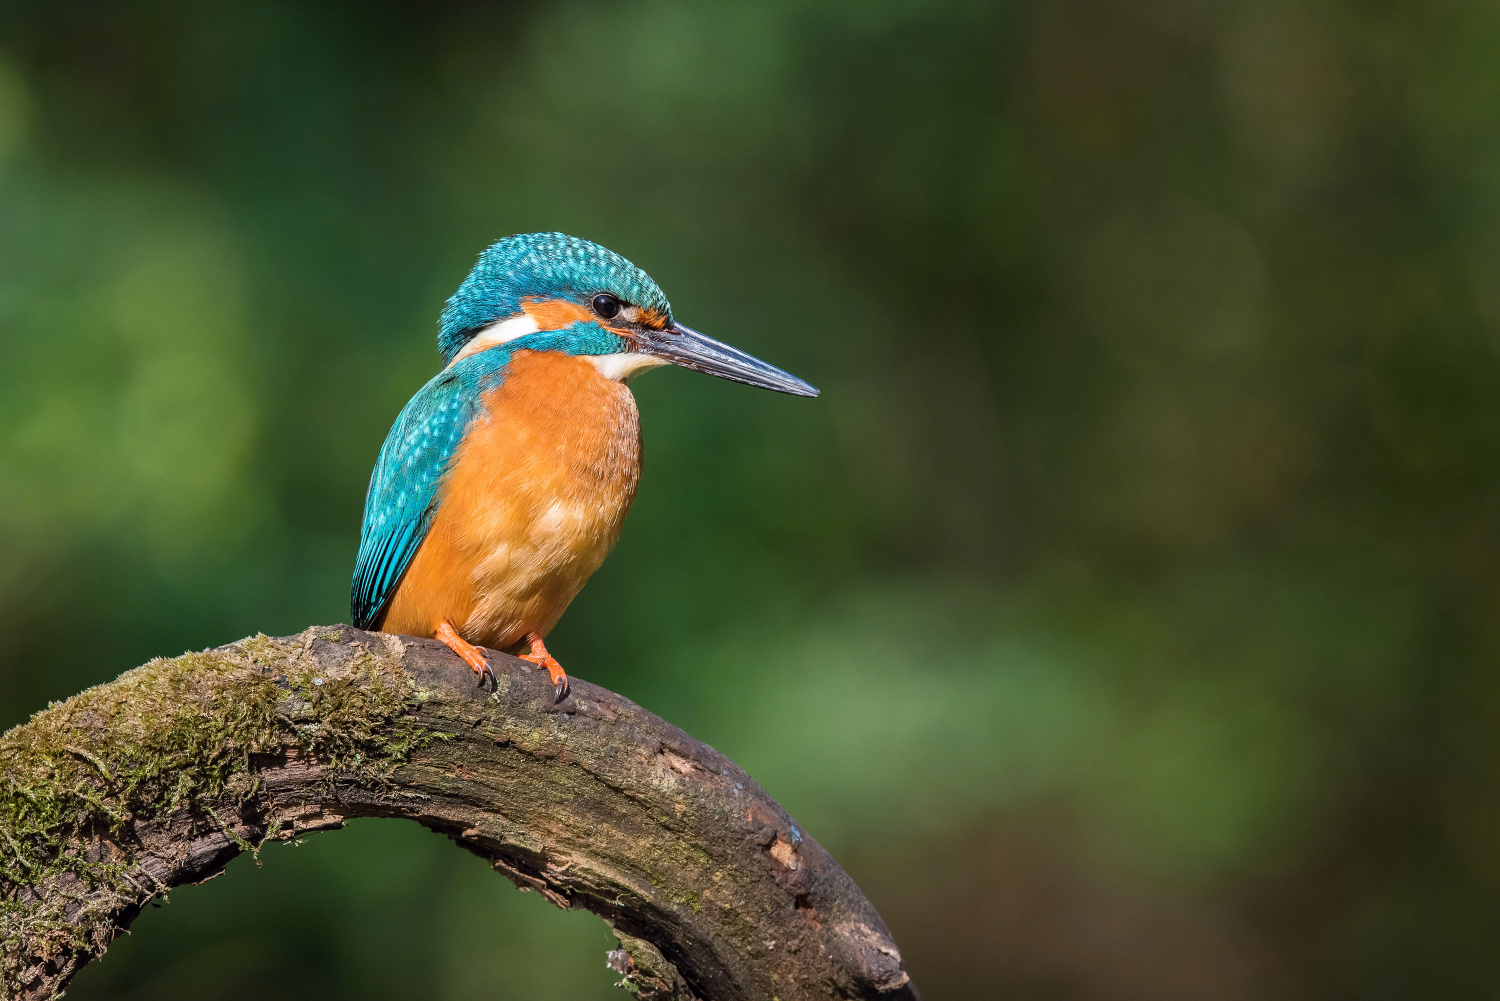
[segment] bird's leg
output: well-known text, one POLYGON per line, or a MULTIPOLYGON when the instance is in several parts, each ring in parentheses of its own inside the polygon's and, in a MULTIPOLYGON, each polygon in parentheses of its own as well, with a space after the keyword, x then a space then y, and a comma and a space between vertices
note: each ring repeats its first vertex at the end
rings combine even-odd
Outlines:
POLYGON ((479 684, 482 688, 487 676, 493 686, 497 681, 483 651, 462 638, 449 621, 442 620, 435 631, 435 638, 445 644, 467 662, 471 669, 479 675, 479 684))
POLYGON ((568 679, 560 663, 548 653, 540 635, 536 633, 528 633, 525 639, 529 646, 529 652, 520 656, 520 659, 529 661, 545 668, 555 687, 555 702, 561 702, 567 695, 569 691, 568 679))

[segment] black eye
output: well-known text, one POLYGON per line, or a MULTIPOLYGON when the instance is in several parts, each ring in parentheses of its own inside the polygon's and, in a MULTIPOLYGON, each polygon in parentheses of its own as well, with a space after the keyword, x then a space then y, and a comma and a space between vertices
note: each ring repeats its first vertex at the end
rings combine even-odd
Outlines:
POLYGON ((620 312, 622 305, 621 301, 615 296, 607 293, 603 293, 595 296, 592 301, 593 308, 600 316, 606 319, 612 319, 620 312))

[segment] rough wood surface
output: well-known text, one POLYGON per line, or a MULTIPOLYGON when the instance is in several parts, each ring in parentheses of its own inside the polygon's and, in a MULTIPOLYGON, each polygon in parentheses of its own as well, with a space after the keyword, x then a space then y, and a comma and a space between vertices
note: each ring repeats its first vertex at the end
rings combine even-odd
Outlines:
POLYGON ((917 998, 897 949, 876 911, 835 861, 732 761, 618 695, 576 679, 570 697, 554 706, 546 673, 511 656, 490 654, 498 684, 481 693, 467 667, 439 643, 335 626, 280 639, 256 637, 216 650, 153 662, 50 708, 0 738, 0 955, 6 996, 40 1000, 57 996, 80 966, 98 956, 152 898, 165 889, 210 878, 242 851, 363 816, 407 817, 446 834, 519 885, 537 891, 558 906, 587 908, 611 923, 622 945, 608 960, 640 997, 734 1001, 738 999, 917 998))

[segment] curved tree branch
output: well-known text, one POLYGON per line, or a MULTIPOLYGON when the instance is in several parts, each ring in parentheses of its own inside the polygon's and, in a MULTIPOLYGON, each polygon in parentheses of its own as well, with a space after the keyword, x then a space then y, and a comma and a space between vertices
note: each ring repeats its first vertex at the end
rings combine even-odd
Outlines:
POLYGON ((79 967, 99 955, 154 895, 211 877, 242 851, 363 816, 408 817, 447 835, 509 878, 560 906, 591 909, 614 927, 622 945, 608 960, 642 997, 692 999, 917 998, 897 950, 878 914, 834 860, 730 760, 621 697, 579 680, 564 703, 553 705, 547 674, 511 656, 490 654, 498 682, 493 692, 476 690, 471 671, 441 644, 334 626, 277 639, 258 636, 223 648, 151 663, 48 709, 0 738, 0 968, 6 997, 56 997, 79 967))

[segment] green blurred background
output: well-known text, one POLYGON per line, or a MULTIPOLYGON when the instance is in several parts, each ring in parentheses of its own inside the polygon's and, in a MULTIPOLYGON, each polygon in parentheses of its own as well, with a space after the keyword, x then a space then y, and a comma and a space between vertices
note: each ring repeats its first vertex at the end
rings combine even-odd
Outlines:
MULTIPOLYGON (((398 407, 436 370, 436 314, 483 245, 510 232, 558 228, 616 248, 658 278, 682 320, 807 377, 825 395, 796 401, 673 370, 638 381, 648 469, 620 546, 553 635, 569 671, 622 692, 737 759, 840 859, 882 911, 928 999, 1494 998, 1500 990, 1500 9, 1480 0, 1345 2, 827 0, 526 3, 0 1, 0 724, 157 655, 343 620, 366 479, 398 407)), ((480 862, 412 824, 367 822, 234 863, 221 880, 177 893, 75 981, 78 999, 614 998, 603 923, 518 893, 480 862)))

